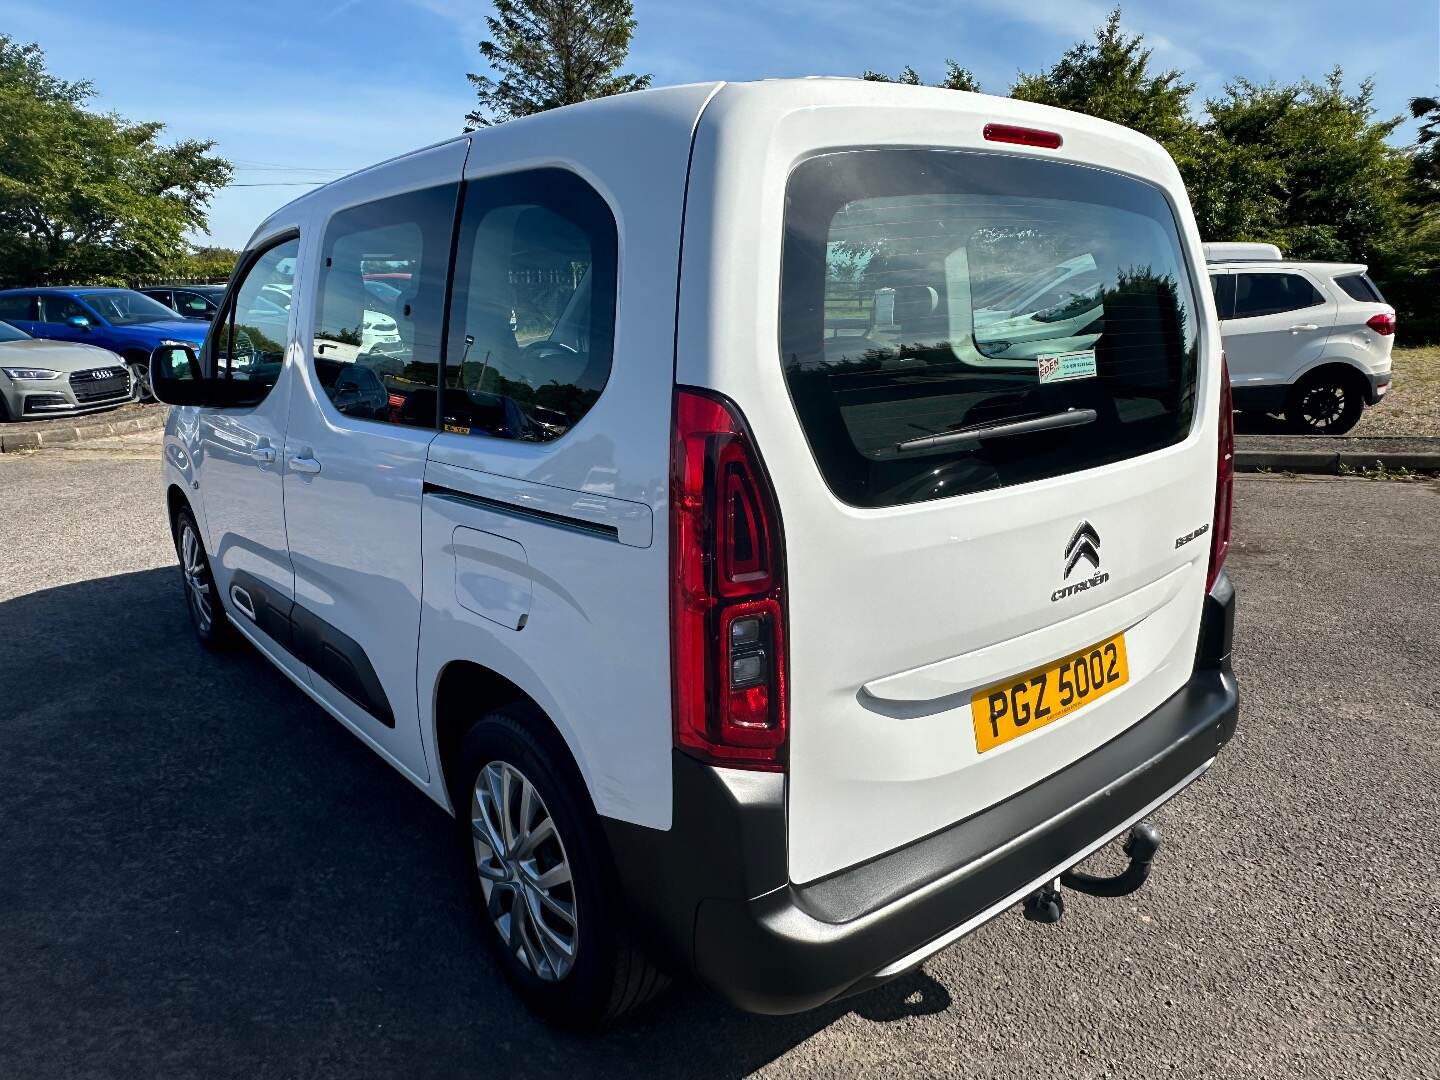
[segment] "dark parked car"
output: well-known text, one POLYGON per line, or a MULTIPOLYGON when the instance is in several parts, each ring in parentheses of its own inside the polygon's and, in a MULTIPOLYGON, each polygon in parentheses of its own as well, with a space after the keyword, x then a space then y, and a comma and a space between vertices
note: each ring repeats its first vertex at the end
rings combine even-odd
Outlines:
POLYGON ((164 285, 143 288, 139 291, 166 306, 186 318, 209 321, 213 319, 225 290, 225 285, 164 285))
POLYGON ((94 345, 119 355, 129 369, 140 400, 151 400, 148 376, 149 356, 160 345, 186 345, 198 351, 208 330, 207 324, 185 318, 151 298, 133 290, 116 288, 49 287, 0 291, 0 318, 34 337, 94 345))

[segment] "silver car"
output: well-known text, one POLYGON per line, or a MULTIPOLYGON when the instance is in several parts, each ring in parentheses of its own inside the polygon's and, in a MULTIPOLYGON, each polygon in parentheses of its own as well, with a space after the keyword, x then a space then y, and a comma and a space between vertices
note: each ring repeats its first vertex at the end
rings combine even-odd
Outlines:
POLYGON ((134 399, 131 376, 123 359, 108 350, 89 345, 34 338, 6 322, 0 320, 0 422, 71 415, 114 407, 134 399))

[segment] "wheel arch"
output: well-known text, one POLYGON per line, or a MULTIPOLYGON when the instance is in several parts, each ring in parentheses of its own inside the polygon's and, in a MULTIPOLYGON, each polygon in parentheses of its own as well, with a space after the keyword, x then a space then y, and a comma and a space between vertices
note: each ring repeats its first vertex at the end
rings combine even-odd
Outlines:
POLYGON ((458 771, 464 739, 475 722, 488 712, 507 704, 524 703, 532 707, 535 720, 530 730, 555 755, 557 762, 575 784, 579 794, 594 810, 594 801, 577 755, 568 738, 541 702, 503 674, 474 661, 457 659, 449 662, 441 670, 437 679, 433 699, 433 728, 437 775, 436 793, 454 814, 460 804, 457 800, 458 771))
POLYGON ((1363 390, 1368 386, 1368 372, 1353 360, 1330 356, 1321 359, 1298 373, 1292 381, 1292 388, 1307 380, 1319 375, 1326 375, 1340 372, 1363 390))
POLYGON ((171 482, 167 487, 166 495, 168 520, 172 539, 175 535, 179 513, 182 509, 189 510, 193 517, 195 512, 187 496, 178 483, 171 482))

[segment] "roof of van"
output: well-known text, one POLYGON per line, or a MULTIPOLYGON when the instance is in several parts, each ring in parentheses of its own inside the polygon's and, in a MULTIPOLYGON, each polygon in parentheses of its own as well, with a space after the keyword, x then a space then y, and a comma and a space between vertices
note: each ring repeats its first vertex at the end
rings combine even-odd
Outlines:
POLYGON ((847 76, 811 76, 748 82, 705 82, 642 90, 575 104, 467 132, 395 155, 307 192, 278 209, 256 231, 257 237, 283 223, 288 211, 325 196, 335 187, 382 166, 471 137, 477 146, 501 131, 546 131, 547 140, 573 129, 593 135, 595 126, 609 121, 629 123, 650 115, 686 120, 682 127, 686 136, 682 152, 688 153, 689 135, 711 103, 744 107, 753 120, 753 109, 776 114, 812 107, 882 104, 940 106, 1001 121, 1062 126, 1067 133, 1099 136, 1147 159, 1157 153, 1168 161, 1168 156, 1153 140, 1125 127, 1082 114, 1010 98, 932 87, 870 81, 847 76))

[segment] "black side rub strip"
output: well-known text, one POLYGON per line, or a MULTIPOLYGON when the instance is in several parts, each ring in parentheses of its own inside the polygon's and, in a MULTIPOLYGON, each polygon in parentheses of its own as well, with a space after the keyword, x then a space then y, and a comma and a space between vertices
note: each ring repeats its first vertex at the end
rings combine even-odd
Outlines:
POLYGON ((425 482, 423 486, 423 494, 433 494, 497 513, 538 523, 571 530, 616 541, 620 540, 618 527, 529 507, 523 507, 501 500, 492 499, 441 485, 425 482))
POLYGON ((285 650, 309 667, 385 727, 395 727, 395 718, 375 669, 359 643, 291 599, 280 595, 248 573, 236 570, 232 578, 232 588, 244 589, 255 609, 255 624, 285 650))

